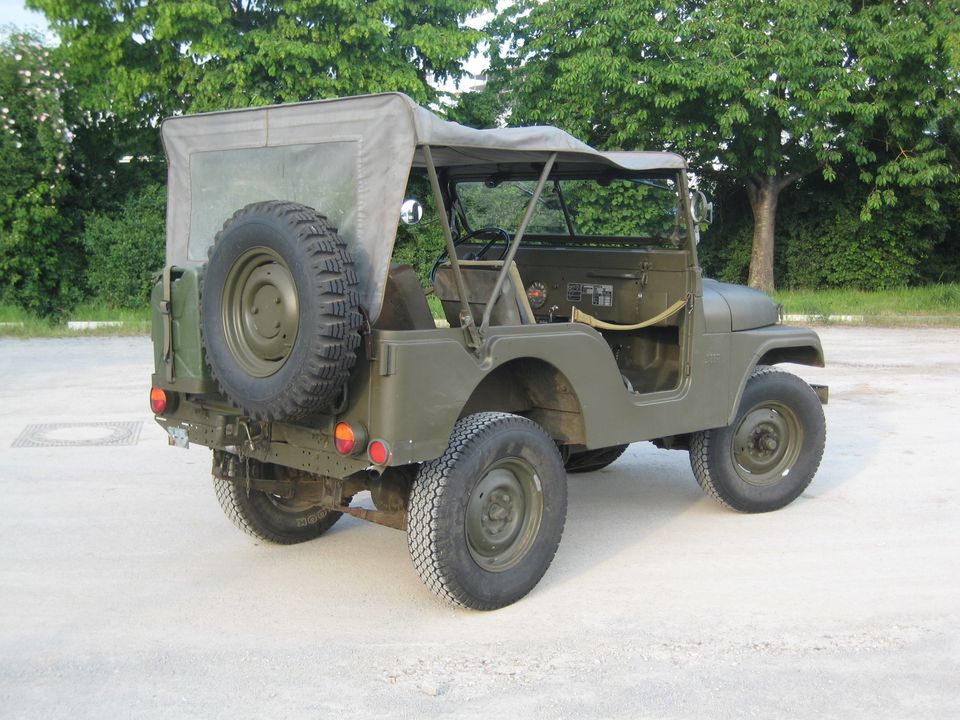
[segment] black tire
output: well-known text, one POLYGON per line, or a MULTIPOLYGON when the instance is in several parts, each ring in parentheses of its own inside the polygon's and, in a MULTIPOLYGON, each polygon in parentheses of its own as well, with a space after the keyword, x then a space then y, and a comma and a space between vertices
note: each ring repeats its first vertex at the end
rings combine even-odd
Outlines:
POLYGON ((335 402, 355 363, 361 323, 357 277, 346 244, 323 215, 306 206, 290 202, 273 201, 248 204, 225 223, 211 248, 203 280, 201 303, 201 329, 207 361, 223 395, 246 414, 258 420, 294 421, 315 413, 335 402))
POLYGON ((421 466, 408 504, 408 547, 414 565, 423 582, 442 599, 454 605, 480 610, 493 610, 518 601, 536 585, 549 566, 557 550, 565 522, 567 494, 565 473, 557 446, 537 424, 523 417, 502 413, 480 413, 462 418, 456 425, 444 455, 421 466))
MULTIPOLYGON (((234 525, 246 533, 256 538, 278 544, 289 545, 313 540, 331 528, 343 514, 319 506, 278 497, 256 490, 248 491, 242 479, 237 480, 220 477, 215 473, 213 479, 216 496, 224 512, 234 525)), ((345 504, 349 504, 349 499, 344 499, 345 504)))
POLYGON ((571 453, 565 464, 566 471, 571 474, 591 472, 605 468, 621 457, 629 446, 625 444, 610 447, 571 453))
POLYGON ((759 367, 750 377, 745 388, 735 420, 730 426, 694 433, 691 438, 690 459, 694 474, 701 487, 721 504, 740 512, 759 513, 780 509, 794 500, 808 487, 818 469, 824 449, 826 432, 824 413, 818 397, 809 385, 794 375, 769 367, 759 367))

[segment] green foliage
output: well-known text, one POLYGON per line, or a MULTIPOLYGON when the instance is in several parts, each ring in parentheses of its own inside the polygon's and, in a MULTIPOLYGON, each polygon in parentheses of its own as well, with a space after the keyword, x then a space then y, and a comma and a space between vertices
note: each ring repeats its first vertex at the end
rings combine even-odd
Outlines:
MULTIPOLYGON (((803 177, 818 175, 828 181, 837 177, 837 166, 851 157, 860 169, 860 179, 868 188, 857 211, 865 219, 909 194, 936 212, 940 187, 956 182, 956 174, 933 128, 956 120, 960 17, 950 3, 922 2, 853 3, 848 0, 784 0, 775 3, 750 0, 675 1, 631 0, 520 0, 500 16, 493 26, 504 57, 494 68, 511 91, 506 99, 513 122, 558 124, 604 149, 674 148, 695 159, 704 177, 723 186, 746 188, 754 194, 753 210, 770 213, 780 192, 803 177), (763 204, 762 187, 772 203, 763 204)), ((753 241, 772 243, 772 238, 758 233, 753 241)))
POLYGON ((425 175, 415 174, 409 179, 405 197, 420 200, 424 210, 421 222, 416 225, 399 224, 392 258, 393 262, 410 265, 417 271, 422 283, 427 284, 428 277, 436 259, 446 248, 439 219, 429 182, 425 175))
MULTIPOLYGON (((860 213, 870 189, 852 178, 829 183, 810 177, 794 191, 783 196, 778 213, 776 267, 781 286, 788 288, 857 288, 865 290, 880 290, 915 284, 924 280, 924 264, 937 244, 947 237, 948 219, 942 213, 931 213, 920 194, 904 194, 896 207, 881 207, 865 220, 860 213)), ((742 199, 733 194, 719 199, 718 221, 704 234, 699 249, 700 260, 707 274, 726 281, 744 282, 750 260, 751 238, 749 211, 742 199)))
POLYGON ((686 235, 686 227, 679 224, 677 183, 673 180, 659 179, 643 183, 624 181, 615 181, 609 184, 586 182, 563 183, 567 203, 571 210, 577 232, 587 235, 606 235, 622 237, 640 237, 658 240, 672 240, 675 244, 686 235))
MULTIPOLYGON (((549 183, 544 187, 527 228, 527 234, 570 235, 564 210, 565 206, 575 236, 603 236, 678 241, 686 232, 678 223, 677 181, 669 178, 651 178, 642 181, 624 180, 605 181, 564 179, 558 183, 549 183)), ((464 182, 457 184, 457 193, 472 229, 499 227, 513 233, 518 227, 537 183, 532 180, 506 180, 493 187, 479 181, 464 182)))
POLYGON ((0 177, 0 298, 43 315, 57 314, 76 302, 81 295, 82 253, 75 239, 76 217, 63 210, 73 202, 74 192, 70 179, 73 132, 64 112, 65 83, 57 65, 54 51, 44 46, 38 37, 24 33, 14 33, 0 42, 0 165, 4 170, 0 177))
MULTIPOLYGON (((136 3, 101 0, 28 0, 29 5, 44 12, 61 41, 56 51, 41 47, 36 38, 17 35, 0 49, 0 105, 6 106, 0 117, 0 298, 42 313, 59 313, 82 297, 84 278, 114 304, 138 303, 144 275, 160 265, 153 250, 158 233, 153 221, 138 227, 137 213, 154 218, 155 183, 163 181, 165 171, 156 125, 164 115, 385 91, 404 91, 425 104, 441 96, 428 81, 456 78, 483 34, 462 25, 467 16, 493 8, 492 0, 440 0, 426 4, 389 0, 355 3, 327 0, 146 0, 136 3), (79 231, 87 220, 84 242, 96 255, 88 274, 79 231), (137 247, 145 253, 136 263, 137 247)), ((399 250, 422 268, 435 243, 429 229, 419 228, 402 235, 399 250), (423 248, 412 239, 423 235, 423 248)))
POLYGON ((944 190, 939 197, 940 212, 930 214, 942 217, 945 224, 944 232, 935 237, 933 246, 928 256, 919 263, 920 282, 937 283, 960 283, 960 186, 955 185, 944 190))
POLYGON ((431 76, 441 80, 460 76, 461 62, 475 47, 482 34, 461 25, 467 16, 493 8, 491 0, 438 0, 428 3, 375 0, 360 3, 329 0, 157 0, 118 3, 113 0, 28 0, 29 6, 43 11, 64 43, 86 107, 150 127, 163 115, 351 95, 388 90, 405 92, 423 102, 437 97, 426 79, 431 76))
POLYGON ((95 214, 90 217, 82 236, 82 242, 88 253, 87 281, 96 298, 116 307, 137 308, 147 302, 152 284, 151 277, 164 265, 165 229, 165 187, 151 183, 139 192, 131 194, 118 212, 111 214, 95 214))

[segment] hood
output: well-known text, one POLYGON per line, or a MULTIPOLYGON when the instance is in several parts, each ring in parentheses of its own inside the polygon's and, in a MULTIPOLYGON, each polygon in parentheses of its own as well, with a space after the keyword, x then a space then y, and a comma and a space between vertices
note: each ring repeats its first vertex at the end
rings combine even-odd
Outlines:
POLYGON ((743 286, 719 282, 715 280, 704 279, 702 284, 704 312, 706 323, 706 331, 710 333, 746 330, 777 324, 778 319, 777 307, 766 293, 743 286))

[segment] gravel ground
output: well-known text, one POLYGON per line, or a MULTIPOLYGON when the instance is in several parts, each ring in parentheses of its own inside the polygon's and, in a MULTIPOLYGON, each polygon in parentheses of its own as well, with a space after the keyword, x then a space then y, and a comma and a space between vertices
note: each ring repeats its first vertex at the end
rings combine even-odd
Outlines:
MULTIPOLYGON (((828 368, 796 368, 806 379, 831 385, 827 449, 819 475, 804 496, 781 512, 749 517, 722 510, 700 492, 684 454, 635 444, 621 460, 601 472, 571 477, 568 525, 555 562, 537 588, 522 602, 493 614, 451 610, 435 602, 412 571, 402 533, 347 518, 316 542, 288 548, 258 543, 228 525, 212 493, 208 449, 173 450, 146 410, 151 350, 147 338, 0 339, 0 509, 0 718, 329 718, 513 717, 520 718, 862 718, 955 717, 960 703, 960 503, 954 459, 960 410, 960 330, 837 328, 822 329, 828 368), (132 446, 12 447, 28 424, 144 421, 138 441, 132 446)), ((46 434, 47 439, 93 437, 101 430, 66 428, 46 434)))

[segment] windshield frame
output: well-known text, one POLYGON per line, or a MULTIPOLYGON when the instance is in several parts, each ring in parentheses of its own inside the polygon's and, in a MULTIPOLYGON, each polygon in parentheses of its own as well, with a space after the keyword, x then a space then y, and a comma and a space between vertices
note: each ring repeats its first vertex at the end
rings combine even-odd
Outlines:
MULTIPOLYGON (((695 224, 690 213, 690 202, 683 200, 689 193, 685 169, 667 168, 634 172, 611 170, 584 172, 568 164, 562 168, 554 168, 547 181, 548 186, 572 180, 595 181, 599 182, 630 181, 653 185, 652 181, 660 178, 676 182, 677 226, 682 229, 677 243, 652 242, 652 235, 594 235, 576 232, 563 192, 557 195, 566 230, 562 233, 542 233, 526 229, 523 240, 524 245, 620 247, 668 247, 676 249, 689 249, 695 242, 695 224)), ((480 183, 516 181, 536 183, 542 166, 531 164, 521 168, 499 166, 495 172, 464 172, 448 173, 446 187, 450 204, 460 229, 465 234, 475 231, 468 216, 468 210, 458 191, 458 185, 469 183, 480 183)), ((504 228, 513 235, 514 228, 504 228)))

